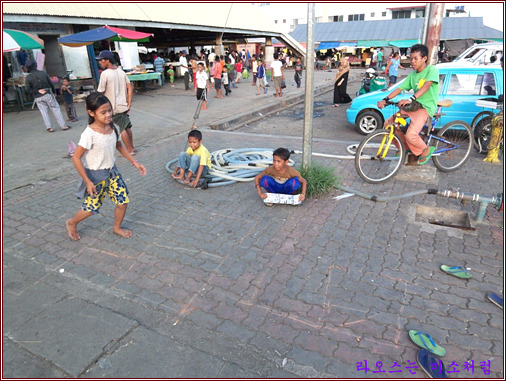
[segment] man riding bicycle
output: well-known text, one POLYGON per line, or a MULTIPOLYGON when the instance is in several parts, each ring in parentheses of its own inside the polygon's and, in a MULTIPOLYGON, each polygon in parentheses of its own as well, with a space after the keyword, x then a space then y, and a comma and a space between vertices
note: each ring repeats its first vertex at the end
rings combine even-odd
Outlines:
MULTIPOLYGON (((437 104, 439 89, 439 71, 435 66, 427 64, 428 54, 428 47, 422 44, 416 44, 411 47, 410 63, 414 71, 410 73, 403 83, 382 100, 377 103, 378 108, 382 109, 386 106, 387 102, 394 98, 404 90, 406 91, 413 90, 414 94, 408 99, 401 100, 397 103, 400 109, 408 105, 410 110, 402 113, 408 115, 411 121, 406 134, 399 134, 404 146, 416 156, 418 156, 418 165, 422 165, 428 162, 436 147, 428 147, 419 135, 429 116, 433 116, 437 108, 437 104)), ((394 115, 385 121, 385 127, 394 121, 394 115)))

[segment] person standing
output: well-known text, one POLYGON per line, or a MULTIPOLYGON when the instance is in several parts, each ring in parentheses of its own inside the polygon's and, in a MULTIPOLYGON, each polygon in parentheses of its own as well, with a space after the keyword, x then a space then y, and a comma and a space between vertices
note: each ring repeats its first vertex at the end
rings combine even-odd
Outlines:
POLYGON ((133 89, 130 81, 122 69, 118 68, 112 52, 104 49, 96 58, 104 70, 101 74, 99 84, 97 91, 104 94, 108 98, 111 103, 113 112, 113 122, 118 125, 122 139, 125 144, 127 152, 131 155, 135 154, 133 142, 133 135, 131 130, 132 124, 129 117, 129 113, 133 96, 133 89))
POLYGON ((67 77, 63 77, 62 80, 62 86, 60 90, 63 98, 64 104, 68 117, 68 121, 77 122, 78 120, 76 111, 73 98, 73 90, 67 77))
POLYGON ((443 63, 447 63, 450 62, 449 49, 445 49, 445 50, 442 56, 442 61, 443 63))
POLYGON ((295 66, 294 65, 295 70, 294 79, 297 85, 297 88, 300 88, 301 84, 301 82, 302 72, 304 68, 300 58, 297 58, 297 60, 295 66))
POLYGON ((385 71, 388 73, 389 79, 389 86, 391 86, 396 83, 398 75, 398 71, 399 67, 404 70, 407 70, 402 66, 400 66, 400 57, 399 52, 395 52, 393 56, 389 61, 385 71))
POLYGON ((186 50, 182 50, 179 59, 179 61, 181 69, 181 75, 183 75, 184 79, 185 90, 188 91, 190 90, 189 83, 189 68, 188 63, 186 57, 186 50))
POLYGON ((383 56, 384 56, 383 52, 383 48, 379 48, 379 50, 377 56, 377 64, 376 69, 378 72, 381 71, 383 64, 383 56))
POLYGON ((197 91, 196 96, 199 101, 202 99, 203 103, 202 104, 202 110, 207 110, 207 94, 208 80, 208 76, 204 68, 204 64, 199 62, 197 65, 198 69, 196 73, 196 77, 197 91))
POLYGON ((256 59, 256 55, 254 53, 251 58, 251 64, 253 76, 253 79, 252 86, 254 86, 256 85, 257 77, 257 73, 258 63, 256 59))
POLYGON ((267 93, 265 71, 262 60, 259 59, 257 62, 258 64, 257 71, 255 75, 257 79, 256 81, 257 87, 257 95, 260 95, 260 87, 262 87, 264 91, 264 95, 265 94, 267 93))
POLYGON ((215 98, 223 98, 223 95, 221 87, 222 69, 223 67, 218 56, 216 56, 214 65, 213 66, 214 71, 213 75, 214 79, 214 86, 216 91, 216 95, 215 98))
POLYGON ((154 66, 155 72, 160 73, 163 85, 165 77, 164 74, 164 67, 165 61, 162 57, 157 55, 154 60, 154 66))
POLYGON ((275 90, 276 92, 275 97, 281 97, 282 95, 282 81, 285 79, 283 71, 283 63, 277 58, 279 58, 279 54, 278 53, 274 53, 274 60, 271 64, 271 68, 272 80, 274 83, 275 90))
POLYGON ((349 63, 347 59, 343 57, 339 62, 340 62, 339 68, 334 79, 335 83, 334 90, 334 94, 333 101, 334 103, 332 107, 339 107, 339 103, 347 103, 351 102, 350 96, 346 92, 348 78, 350 67, 349 63))
POLYGON ((58 124, 62 130, 68 130, 70 127, 66 125, 58 103, 54 95, 55 91, 54 85, 46 71, 37 70, 37 63, 31 59, 26 60, 26 68, 29 74, 26 78, 25 87, 27 93, 33 95, 36 104, 43 118, 46 128, 48 132, 54 132, 48 112, 50 108, 58 124))

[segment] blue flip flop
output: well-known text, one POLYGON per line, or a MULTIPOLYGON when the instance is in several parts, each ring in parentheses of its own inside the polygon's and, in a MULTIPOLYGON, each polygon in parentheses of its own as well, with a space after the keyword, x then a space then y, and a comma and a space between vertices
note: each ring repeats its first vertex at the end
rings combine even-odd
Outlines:
POLYGON ((448 378, 445 369, 443 362, 439 359, 433 356, 430 352, 425 349, 421 349, 417 354, 417 358, 416 359, 418 364, 423 371, 431 378, 448 378))
POLYGON ((503 298, 498 295, 493 293, 489 293, 488 295, 487 293, 487 298, 493 303, 502 309, 503 309, 503 298))

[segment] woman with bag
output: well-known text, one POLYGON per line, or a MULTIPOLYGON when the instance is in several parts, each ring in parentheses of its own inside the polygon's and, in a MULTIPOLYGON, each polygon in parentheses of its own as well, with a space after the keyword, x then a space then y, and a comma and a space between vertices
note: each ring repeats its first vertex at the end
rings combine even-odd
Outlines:
POLYGON ((334 90, 333 103, 332 107, 339 107, 339 103, 347 103, 351 102, 351 98, 346 92, 350 67, 349 63, 347 59, 343 57, 339 62, 339 68, 334 79, 335 83, 334 90))

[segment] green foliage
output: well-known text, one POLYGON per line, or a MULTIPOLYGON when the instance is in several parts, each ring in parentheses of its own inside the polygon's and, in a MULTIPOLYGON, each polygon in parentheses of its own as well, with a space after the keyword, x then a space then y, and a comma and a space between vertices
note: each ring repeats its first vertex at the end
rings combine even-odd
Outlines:
POLYGON ((313 162, 309 167, 305 168, 299 167, 297 168, 301 175, 307 182, 306 198, 314 197, 318 197, 324 194, 332 192, 339 183, 341 179, 335 174, 333 168, 323 166, 323 165, 313 162))

